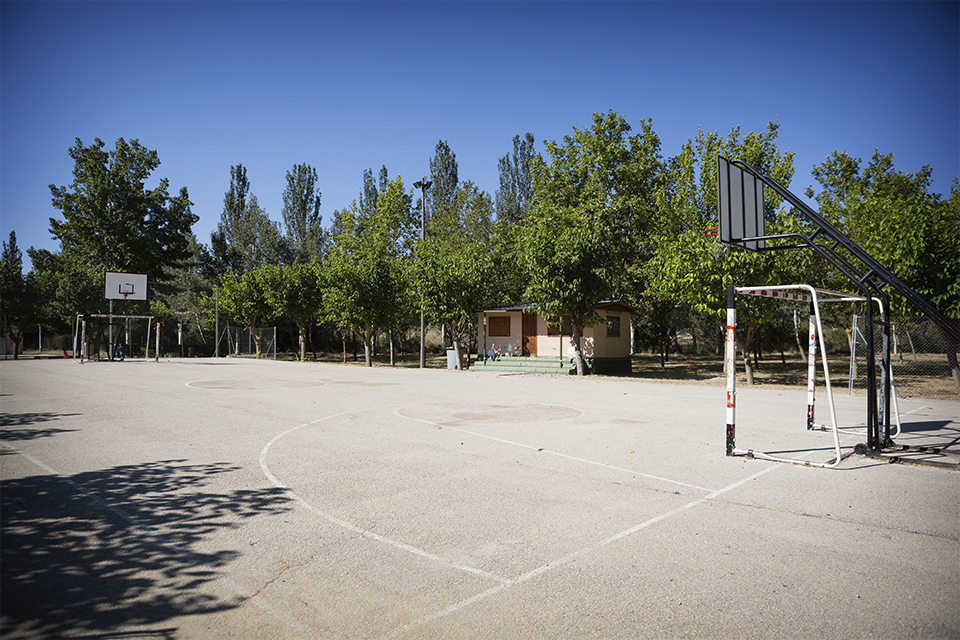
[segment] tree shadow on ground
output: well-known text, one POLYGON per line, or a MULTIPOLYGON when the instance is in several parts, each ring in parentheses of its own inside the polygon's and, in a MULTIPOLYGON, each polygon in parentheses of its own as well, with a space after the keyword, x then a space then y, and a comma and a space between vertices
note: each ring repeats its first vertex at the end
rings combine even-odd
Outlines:
POLYGON ((161 628, 165 621, 179 616, 207 614, 238 606, 240 597, 225 599, 204 592, 204 586, 219 577, 222 569, 240 554, 233 550, 202 551, 202 540, 220 528, 237 526, 246 518, 283 513, 292 506, 279 488, 215 491, 209 487, 215 476, 239 469, 229 464, 188 465, 180 459, 136 465, 127 465, 69 476, 37 475, 3 482, 0 502, 0 633, 4 637, 126 637, 132 627, 149 626, 156 631, 134 634, 143 637, 171 637, 177 629, 161 628))
POLYGON ((0 414, 0 440, 7 441, 25 441, 54 436, 63 433, 77 431, 77 429, 66 429, 54 427, 42 427, 38 425, 68 417, 79 415, 75 413, 28 412, 26 413, 6 413, 0 414))

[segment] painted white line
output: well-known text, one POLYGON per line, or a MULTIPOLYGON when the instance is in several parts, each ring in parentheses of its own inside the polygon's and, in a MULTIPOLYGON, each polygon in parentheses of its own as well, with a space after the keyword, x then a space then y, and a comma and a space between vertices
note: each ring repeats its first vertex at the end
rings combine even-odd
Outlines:
POLYGON ((778 464, 769 467, 718 490, 701 499, 695 500, 633 526, 609 537, 593 545, 587 546, 525 573, 519 576, 508 583, 497 586, 453 604, 440 611, 427 615, 413 623, 403 626, 384 636, 383 640, 391 640, 428 623, 454 613, 464 608, 498 593, 512 586, 523 583, 569 563, 574 560, 642 530, 707 502, 719 496, 780 467, 778 464))
POLYGON ((909 415, 925 409, 929 409, 928 405, 925 404, 913 410, 906 412, 900 415, 909 415))
POLYGON ((363 528, 322 511, 298 495, 278 479, 271 471, 266 461, 267 454, 272 446, 281 439, 297 430, 339 417, 384 408, 379 406, 362 409, 355 409, 324 417, 298 426, 288 430, 276 436, 266 444, 261 452, 259 460, 261 468, 271 483, 282 490, 292 499, 305 508, 331 523, 363 536, 415 555, 422 557, 458 570, 470 573, 504 584, 510 584, 510 580, 486 571, 476 568, 451 562, 440 556, 363 528))
POLYGON ((416 421, 478 437, 487 439, 509 445, 524 448, 586 464, 596 466, 677 485, 708 492, 712 491, 712 489, 686 483, 625 468, 610 465, 526 444, 495 437, 485 434, 428 420, 405 415, 397 408, 394 412, 398 417, 416 421))

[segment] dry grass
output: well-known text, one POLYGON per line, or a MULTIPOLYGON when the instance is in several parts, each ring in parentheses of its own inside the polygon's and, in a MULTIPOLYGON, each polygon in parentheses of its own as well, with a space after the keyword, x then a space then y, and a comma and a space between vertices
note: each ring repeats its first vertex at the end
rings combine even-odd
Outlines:
MULTIPOLYGON (((892 363, 894 381, 898 391, 903 397, 960 398, 955 386, 944 355, 926 355, 895 357, 892 363)), ((672 354, 665 366, 661 367, 659 355, 638 354, 633 357, 633 376, 646 379, 710 385, 725 385, 723 358, 711 355, 684 355, 672 354)), ((806 387, 806 361, 794 355, 787 355, 785 364, 778 356, 762 360, 754 369, 754 383, 758 386, 806 387)), ((828 362, 833 387, 847 389, 849 382, 849 357, 839 354, 830 356, 828 362)), ((737 361, 737 385, 747 385, 742 360, 737 361)), ((854 386, 854 390, 861 390, 866 386, 861 364, 861 374, 854 386)), ((817 382, 822 385, 823 379, 822 370, 818 363, 817 382)))

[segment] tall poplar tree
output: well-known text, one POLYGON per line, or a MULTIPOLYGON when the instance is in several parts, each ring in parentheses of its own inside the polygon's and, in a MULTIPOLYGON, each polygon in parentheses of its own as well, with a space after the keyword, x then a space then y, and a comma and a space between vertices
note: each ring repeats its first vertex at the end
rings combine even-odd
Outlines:
POLYGON ((458 168, 456 156, 446 141, 440 140, 436 145, 434 157, 430 159, 429 163, 432 185, 426 192, 427 210, 427 221, 439 211, 450 207, 458 186, 458 168))
POLYGON ((538 156, 535 150, 534 134, 527 132, 521 141, 520 135, 513 136, 513 152, 500 158, 498 162, 500 187, 496 193, 496 213, 498 222, 517 223, 522 219, 528 207, 533 194, 532 164, 534 156, 538 156))
POLYGON ((251 194, 245 167, 241 164, 230 167, 230 189, 225 193, 223 210, 217 228, 211 235, 211 247, 214 269, 219 273, 232 272, 238 274, 244 274, 263 264, 274 264, 289 261, 278 224, 270 220, 265 210, 260 207, 257 197, 251 194))
POLYGON ((285 240, 293 262, 305 263, 320 258, 323 248, 324 236, 320 211, 321 193, 317 185, 317 171, 308 164, 296 164, 286 175, 286 187, 283 193, 283 201, 282 216, 285 229, 285 240))

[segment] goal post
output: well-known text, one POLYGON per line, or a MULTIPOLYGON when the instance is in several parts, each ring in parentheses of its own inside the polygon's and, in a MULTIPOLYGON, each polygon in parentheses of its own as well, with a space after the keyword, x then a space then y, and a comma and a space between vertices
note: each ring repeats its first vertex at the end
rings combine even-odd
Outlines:
MULTIPOLYGON (((727 377, 726 455, 733 456, 738 454, 775 461, 830 468, 836 467, 843 459, 839 436, 840 432, 861 435, 861 432, 838 426, 820 311, 820 303, 843 302, 867 302, 867 297, 819 289, 803 284, 760 287, 745 287, 727 286, 727 332, 726 355, 727 377), (807 407, 806 430, 832 432, 835 457, 827 462, 815 462, 799 458, 788 458, 750 449, 737 448, 736 443, 736 295, 747 295, 809 304, 807 371, 807 407), (821 365, 823 373, 830 418, 830 424, 816 424, 815 419, 815 399, 817 348, 821 353, 821 365)), ((900 428, 899 411, 894 392, 892 400, 898 435, 900 428)), ((876 298, 872 298, 879 306, 882 314, 882 302, 876 298)))

